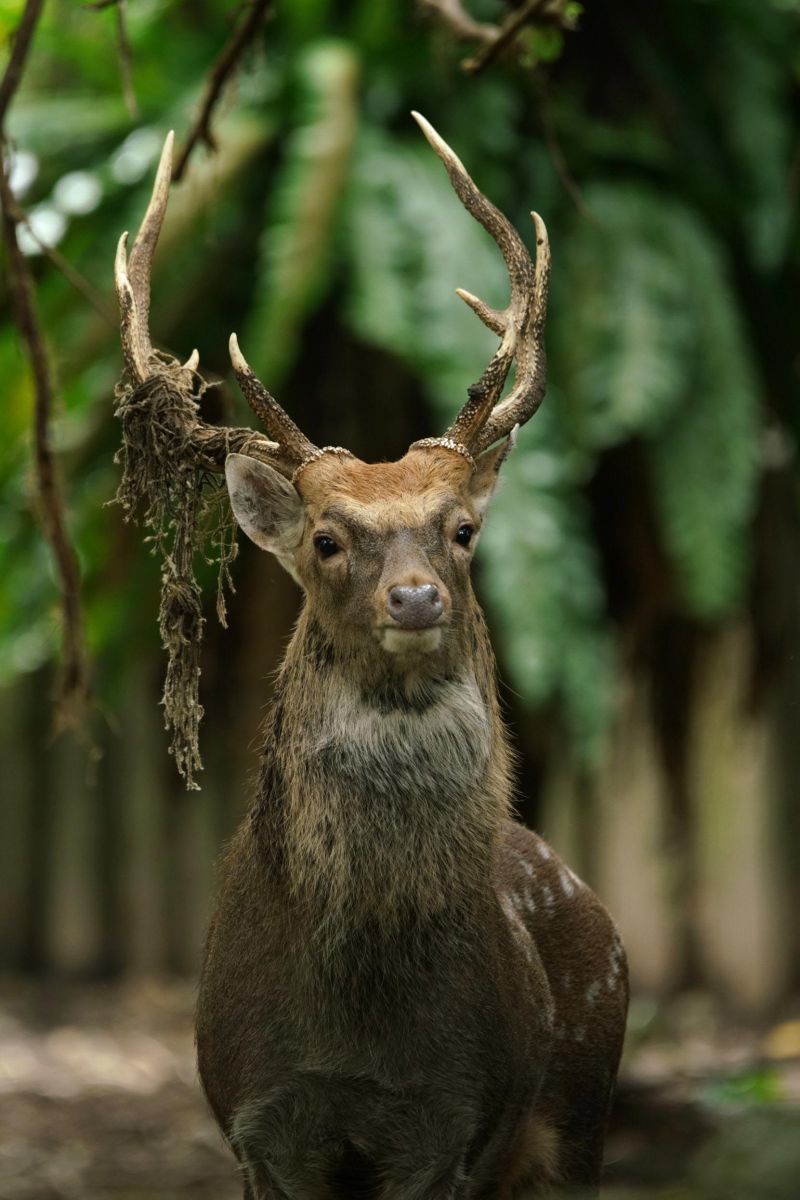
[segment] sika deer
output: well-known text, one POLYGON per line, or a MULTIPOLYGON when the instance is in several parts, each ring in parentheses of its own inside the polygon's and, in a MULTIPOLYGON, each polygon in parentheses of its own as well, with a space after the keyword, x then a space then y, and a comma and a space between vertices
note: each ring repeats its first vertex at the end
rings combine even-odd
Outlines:
MULTIPOLYGON (((627 1001, 625 954, 606 910, 542 839, 513 820, 509 749, 497 702, 494 657, 470 581, 470 564, 499 471, 516 434, 542 401, 545 375, 543 336, 549 268, 546 231, 535 214, 536 267, 514 229, 478 190, 455 155, 422 118, 416 117, 466 207, 494 237, 508 266, 512 300, 503 312, 460 293, 502 343, 446 435, 415 442, 399 462, 366 464, 339 447, 314 447, 252 374, 232 337, 232 361, 242 389, 275 441, 250 439, 251 455, 229 454, 225 471, 234 514, 249 538, 278 557, 304 590, 304 607, 282 666, 264 734, 260 780, 251 811, 230 846, 202 972, 197 1018, 198 1061, 203 1085, 220 1127, 240 1162, 249 1200, 320 1200, 337 1197, 425 1200, 530 1197, 557 1185, 594 1188, 599 1178, 605 1125, 621 1049, 627 1001), (513 358, 517 362, 514 387, 499 399, 513 358)), ((128 371, 141 382, 160 369, 146 330, 149 265, 168 190, 168 148, 149 211, 127 269, 122 245, 117 269, 128 371)), ((207 428, 198 423, 191 434, 210 454, 207 428)))

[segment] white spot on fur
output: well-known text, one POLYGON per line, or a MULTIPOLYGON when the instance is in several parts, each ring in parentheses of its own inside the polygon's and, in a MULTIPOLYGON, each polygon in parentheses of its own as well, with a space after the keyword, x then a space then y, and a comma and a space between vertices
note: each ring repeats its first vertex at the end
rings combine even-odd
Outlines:
POLYGON ((533 959, 533 947, 531 935, 521 918, 517 909, 520 897, 515 893, 510 896, 504 895, 501 900, 503 911, 510 924, 512 933, 530 963, 533 959))
POLYGON ((571 898, 575 892, 575 885, 574 878, 568 868, 560 868, 559 873, 559 880, 564 894, 567 898, 571 898))
POLYGON ((586 1000, 590 1007, 594 1005, 599 995, 602 986, 598 980, 594 980, 589 986, 586 992, 586 1000))
POLYGON ((554 899, 552 889, 546 885, 541 888, 545 903, 548 910, 552 909, 554 904, 554 899))
POLYGON ((608 961, 609 965, 608 973, 606 979, 606 987, 610 992, 619 989, 623 972, 624 950, 619 936, 615 933, 613 939, 608 961))
POLYGON ((544 842, 540 842, 538 848, 540 857, 545 861, 552 859, 552 853, 549 847, 544 842))

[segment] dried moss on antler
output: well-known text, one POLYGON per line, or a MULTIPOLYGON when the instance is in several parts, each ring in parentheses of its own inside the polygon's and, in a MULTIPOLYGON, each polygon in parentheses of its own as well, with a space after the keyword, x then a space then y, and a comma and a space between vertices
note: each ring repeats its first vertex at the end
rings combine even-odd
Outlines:
POLYGON ((188 787, 197 790, 196 773, 203 768, 199 748, 199 726, 204 712, 199 696, 201 646, 205 624, 200 586, 194 569, 198 556, 217 567, 216 613, 222 625, 226 625, 225 591, 233 589, 230 567, 237 554, 236 528, 225 488, 218 481, 228 453, 241 452, 259 458, 270 457, 274 444, 257 431, 236 427, 212 427, 199 419, 199 400, 208 385, 196 372, 180 365, 173 357, 154 352, 158 368, 141 383, 132 382, 127 375, 117 387, 117 415, 122 423, 122 445, 115 458, 123 470, 115 500, 125 509, 125 520, 136 519, 150 530, 146 540, 162 559, 159 629, 168 657, 162 702, 167 730, 171 732, 170 752, 188 787))
MULTIPOLYGON (((159 629, 168 660, 162 701, 166 728, 172 733, 170 750, 188 787, 197 788, 195 773, 202 769, 199 747, 199 726, 204 711, 199 698, 200 655, 204 626, 201 591, 194 569, 197 554, 218 565, 217 614, 225 625, 224 589, 231 584, 230 565, 237 552, 233 517, 212 472, 219 469, 216 462, 200 452, 192 434, 198 418, 198 398, 206 388, 202 381, 170 358, 159 372, 135 387, 123 382, 117 390, 118 406, 116 412, 122 423, 122 446, 115 459, 122 465, 122 476, 116 497, 128 519, 137 516, 150 531, 147 540, 162 560, 159 629)), ((226 430, 218 433, 224 446, 226 430)))

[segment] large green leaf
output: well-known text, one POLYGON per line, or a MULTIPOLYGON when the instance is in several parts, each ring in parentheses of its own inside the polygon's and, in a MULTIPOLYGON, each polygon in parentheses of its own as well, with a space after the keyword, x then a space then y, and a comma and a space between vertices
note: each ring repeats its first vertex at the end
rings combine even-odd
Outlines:
POLYGON ((315 43, 298 64, 294 125, 286 144, 279 175, 271 188, 261 247, 258 278, 244 341, 247 355, 256 372, 276 387, 293 362, 303 321, 317 304, 331 277, 333 238, 355 130, 355 90, 358 72, 357 61, 351 49, 339 42, 315 43))
POLYGON ((690 245, 689 264, 695 335, 693 353, 687 365, 685 395, 669 423, 649 443, 649 454, 664 537, 675 561, 685 599, 694 613, 705 618, 717 617, 744 602, 752 544, 751 524, 756 501, 760 424, 758 385, 741 317, 728 281, 722 256, 711 238, 698 229, 690 245))
POLYGON ((496 345, 496 339, 454 295, 456 285, 481 293, 491 303, 506 304, 507 278, 502 260, 491 238, 462 209, 439 162, 424 141, 395 140, 368 126, 360 135, 347 210, 347 246, 350 258, 348 308, 349 323, 363 339, 387 349, 417 369, 437 411, 450 418, 466 397, 466 387, 478 377, 496 345))
POLYGON ((491 606, 509 681, 526 703, 537 706, 557 699, 576 754, 585 761, 596 760, 611 713, 612 673, 611 641, 605 615, 605 598, 588 519, 588 509, 579 491, 582 480, 581 461, 567 441, 561 418, 560 397, 551 393, 534 420, 525 429, 504 467, 480 550, 482 585, 491 606))
POLYGON ((600 184, 586 190, 585 199, 592 219, 577 214, 571 228, 562 236, 556 257, 550 344, 552 373, 564 391, 576 440, 595 450, 663 426, 685 393, 686 367, 693 343, 693 316, 687 297, 685 242, 688 219, 683 209, 640 187, 600 184))
POLYGON ((750 551, 749 523, 755 499, 759 399, 752 360, 723 254, 711 234, 688 208, 652 189, 632 184, 597 184, 585 194, 593 220, 578 219, 573 233, 565 239, 565 265, 558 275, 553 323, 552 375, 563 388, 574 442, 589 453, 640 434, 648 445, 663 536, 673 558, 684 599, 693 613, 707 618, 741 603, 750 551))
POLYGON ((791 220, 796 203, 791 178, 794 120, 788 100, 791 86, 785 67, 770 48, 758 45, 749 33, 729 31, 723 41, 723 69, 720 73, 719 113, 733 158, 736 181, 737 213, 741 230, 755 265, 763 270, 774 270, 783 260, 791 227, 791 220))

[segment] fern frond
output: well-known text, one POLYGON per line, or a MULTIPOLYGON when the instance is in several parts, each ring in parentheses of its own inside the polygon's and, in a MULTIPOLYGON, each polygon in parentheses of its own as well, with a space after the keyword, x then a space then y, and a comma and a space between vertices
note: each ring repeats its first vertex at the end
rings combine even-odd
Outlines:
POLYGON ((350 47, 338 42, 316 42, 298 66, 298 96, 294 127, 286 146, 279 176, 272 191, 261 242, 258 280, 246 332, 249 359, 256 373, 276 387, 292 364, 303 322, 318 302, 330 280, 334 232, 356 126, 355 93, 358 72, 357 61, 350 47))

